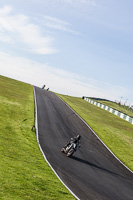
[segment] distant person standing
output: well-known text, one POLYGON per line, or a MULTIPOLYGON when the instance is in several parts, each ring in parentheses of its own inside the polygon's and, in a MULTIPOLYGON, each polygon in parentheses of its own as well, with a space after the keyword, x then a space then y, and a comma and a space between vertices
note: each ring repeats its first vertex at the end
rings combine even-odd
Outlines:
POLYGON ((45 85, 43 85, 42 89, 46 88, 45 87, 45 85))

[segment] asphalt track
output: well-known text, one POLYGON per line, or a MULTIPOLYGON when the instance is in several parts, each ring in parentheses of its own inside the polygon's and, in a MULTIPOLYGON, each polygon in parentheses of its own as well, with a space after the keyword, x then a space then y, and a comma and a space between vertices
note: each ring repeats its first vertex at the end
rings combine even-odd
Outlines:
POLYGON ((35 87, 36 101, 37 106, 38 126, 38 136, 39 142, 44 153, 48 161, 67 187, 69 187, 72 191, 79 199, 84 200, 133 200, 133 174, 118 161, 107 149, 100 141, 95 135, 75 113, 61 100, 53 93, 48 91, 43 90, 39 88, 35 87), (67 158, 65 154, 61 153, 61 147, 74 136, 80 134, 82 138, 81 141, 81 147, 71 158, 67 158))

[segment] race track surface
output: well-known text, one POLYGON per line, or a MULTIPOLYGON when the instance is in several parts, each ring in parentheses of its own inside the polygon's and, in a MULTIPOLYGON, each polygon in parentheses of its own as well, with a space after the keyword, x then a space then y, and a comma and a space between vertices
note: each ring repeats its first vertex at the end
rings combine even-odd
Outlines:
POLYGON ((42 149, 47 159, 53 168, 66 185, 70 188, 77 197, 82 200, 133 200, 133 174, 128 170, 112 155, 87 126, 68 106, 53 93, 48 91, 43 90, 39 88, 35 87, 36 100, 37 104, 38 127, 39 141, 42 149), (72 137, 79 134, 81 135, 81 148, 77 150, 71 158, 67 158, 65 154, 61 153, 61 149, 64 144, 72 137))

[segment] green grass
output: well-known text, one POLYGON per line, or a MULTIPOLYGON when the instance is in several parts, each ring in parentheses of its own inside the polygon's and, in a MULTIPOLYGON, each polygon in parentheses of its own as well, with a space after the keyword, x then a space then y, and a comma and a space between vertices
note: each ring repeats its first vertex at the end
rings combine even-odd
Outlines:
POLYGON ((118 103, 108 101, 104 101, 98 100, 98 101, 94 99, 94 101, 95 101, 108 106, 114 108, 115 110, 119 110, 119 111, 128 115, 132 117, 133 117, 133 110, 129 109, 129 107, 128 106, 120 105, 116 104, 118 103))
POLYGON ((70 199, 75 199, 62 184, 55 175, 44 159, 39 149, 38 144, 36 140, 35 130, 31 131, 32 124, 34 126, 34 105, 33 86, 1 76, 0 77, 0 123, 1 121, 0 128, 0 199, 3 200, 52 200, 57 200, 61 199, 66 200, 70 199))
POLYGON ((67 96, 65 95, 59 95, 62 99, 78 113, 89 125, 110 149, 121 161, 133 171, 133 125, 126 121, 92 104, 91 104, 80 98, 67 96))

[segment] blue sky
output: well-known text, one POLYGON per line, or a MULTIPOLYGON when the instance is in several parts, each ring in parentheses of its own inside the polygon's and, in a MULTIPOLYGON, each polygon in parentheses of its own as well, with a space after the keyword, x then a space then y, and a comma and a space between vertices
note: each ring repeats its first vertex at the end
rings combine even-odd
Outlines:
POLYGON ((132 94, 133 81, 132 77, 133 71, 133 12, 133 0, 46 0, 0 0, 0 70, 2 75, 6 76, 42 87, 44 84, 52 90, 56 92, 74 96, 89 96, 105 98, 115 101, 116 100, 129 105, 133 104, 133 92, 132 94))

